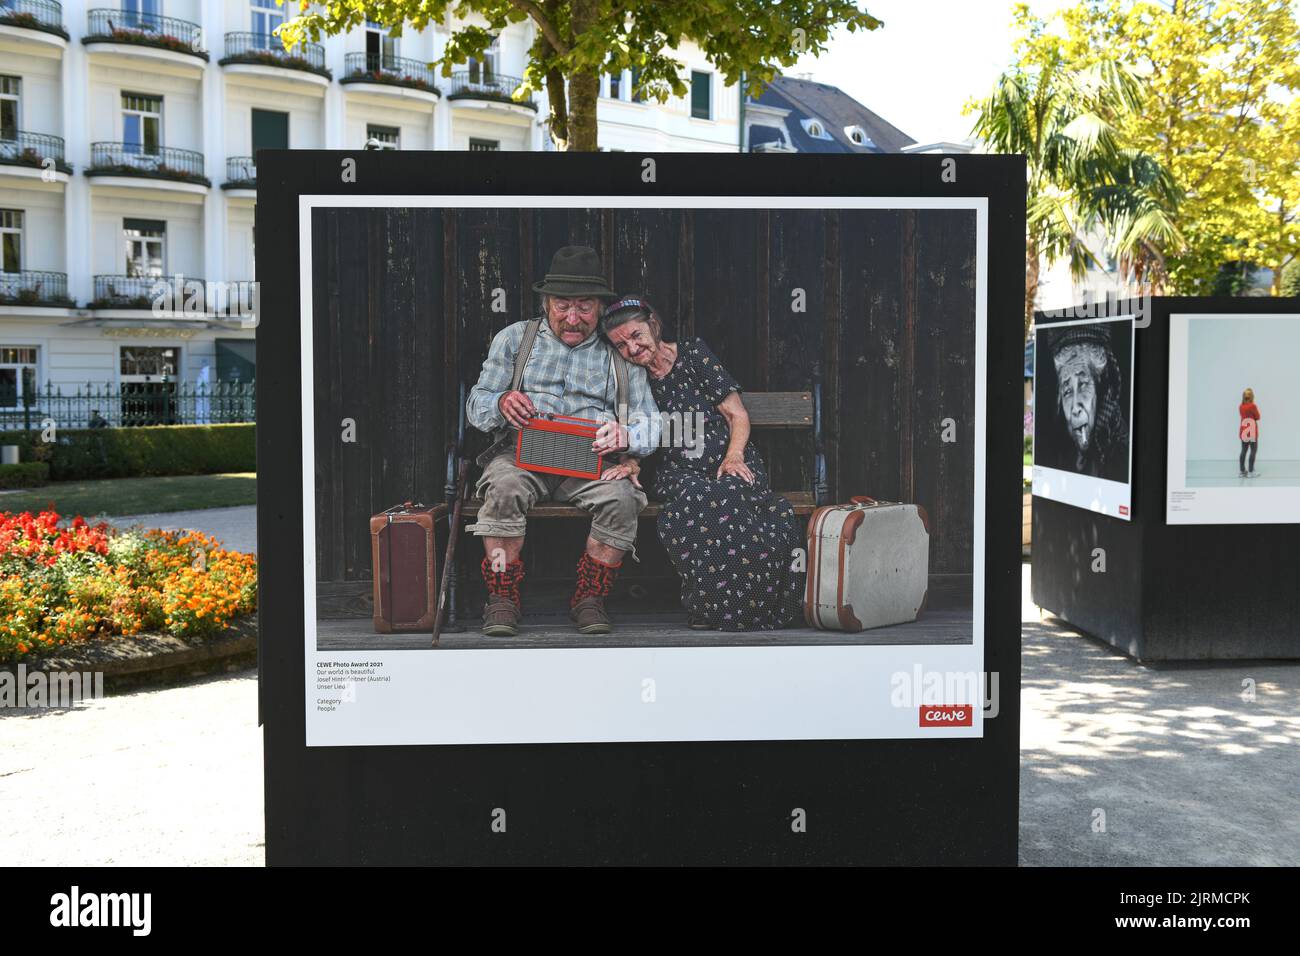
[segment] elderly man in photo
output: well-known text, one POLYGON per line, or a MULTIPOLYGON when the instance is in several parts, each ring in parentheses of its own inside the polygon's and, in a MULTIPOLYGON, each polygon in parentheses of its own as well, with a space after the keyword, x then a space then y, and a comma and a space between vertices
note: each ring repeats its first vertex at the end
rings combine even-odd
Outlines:
POLYGON ((1055 343, 1052 356, 1058 383, 1058 405, 1062 427, 1067 431, 1075 452, 1074 472, 1116 481, 1127 481, 1129 444, 1127 414, 1123 401, 1121 371, 1112 349, 1109 329, 1093 325, 1082 325, 1067 329, 1055 343))
POLYGON ((513 323, 495 336, 479 377, 467 400, 467 419, 476 429, 494 433, 498 441, 478 460, 484 469, 475 492, 484 499, 476 524, 466 527, 484 540, 485 555, 481 567, 488 594, 482 630, 486 636, 510 636, 518 633, 526 515, 534 503, 547 499, 574 505, 593 515, 585 550, 579 560, 570 616, 581 633, 608 633, 612 628, 604 606, 627 550, 633 548, 639 515, 648 500, 635 479, 636 459, 649 454, 658 446, 660 422, 644 369, 626 362, 596 334, 603 301, 618 297, 607 285, 595 250, 571 245, 556 252, 546 279, 532 287, 542 296, 543 317, 531 342, 527 341, 528 321, 513 323), (518 467, 514 458, 514 436, 534 415, 550 414, 604 421, 591 448, 606 455, 624 454, 623 463, 607 464, 598 480, 539 473, 518 467), (620 416, 617 384, 620 374, 626 382, 627 408, 620 416), (520 350, 527 351, 518 388, 512 389, 520 350))

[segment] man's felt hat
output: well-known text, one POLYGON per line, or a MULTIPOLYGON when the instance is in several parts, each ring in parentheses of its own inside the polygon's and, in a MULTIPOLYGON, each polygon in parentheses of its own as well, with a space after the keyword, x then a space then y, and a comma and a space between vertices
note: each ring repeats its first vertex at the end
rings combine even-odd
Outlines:
POLYGON ((555 253, 545 279, 532 287, 535 292, 566 297, 589 297, 607 299, 618 298, 618 294, 608 288, 598 254, 592 248, 584 246, 565 246, 555 253))

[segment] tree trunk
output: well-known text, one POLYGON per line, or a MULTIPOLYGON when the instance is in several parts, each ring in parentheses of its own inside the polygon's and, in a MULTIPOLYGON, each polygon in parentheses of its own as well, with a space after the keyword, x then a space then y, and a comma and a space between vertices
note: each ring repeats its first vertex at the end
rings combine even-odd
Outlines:
POLYGON ((1027 342, 1034 316, 1040 269, 1039 256, 1036 242, 1031 239, 1027 242, 1026 261, 1024 335, 1027 342))
POLYGON ((599 89, 599 76, 589 73, 570 75, 568 85, 568 101, 569 109, 568 124, 569 138, 567 147, 568 151, 594 151, 598 150, 597 139, 597 118, 596 114, 599 89))
MULTIPOLYGON (((572 151, 597 151, 597 106, 599 90, 599 76, 593 69, 568 74, 568 139, 567 150, 572 151)), ((583 36, 596 22, 599 11, 599 0, 570 0, 571 45, 578 44, 583 36)))
POLYGON ((568 149, 569 133, 569 126, 565 78, 559 69, 548 70, 546 83, 550 113, 550 134, 557 150, 562 151, 568 149))

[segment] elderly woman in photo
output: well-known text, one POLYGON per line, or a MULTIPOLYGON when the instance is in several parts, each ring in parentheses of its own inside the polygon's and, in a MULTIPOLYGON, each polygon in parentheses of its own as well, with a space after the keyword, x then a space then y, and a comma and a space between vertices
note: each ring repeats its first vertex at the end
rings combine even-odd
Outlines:
POLYGON ((1060 425, 1068 435, 1076 454, 1072 470, 1077 473, 1122 482, 1128 479, 1129 438, 1126 408, 1123 403, 1122 373, 1112 348, 1109 330, 1100 326, 1082 325, 1065 329, 1055 341, 1052 355, 1058 386, 1057 407, 1060 425))
POLYGON ((805 545, 803 530, 789 502, 771 490, 763 460, 749 439, 750 427, 739 386, 700 338, 673 342, 661 315, 641 296, 628 296, 606 307, 601 330, 625 359, 646 369, 656 404, 663 415, 688 424, 659 456, 653 491, 664 503, 657 519, 657 531, 681 578, 682 598, 693 628, 735 631, 785 628, 801 617, 804 574, 795 554, 805 545))

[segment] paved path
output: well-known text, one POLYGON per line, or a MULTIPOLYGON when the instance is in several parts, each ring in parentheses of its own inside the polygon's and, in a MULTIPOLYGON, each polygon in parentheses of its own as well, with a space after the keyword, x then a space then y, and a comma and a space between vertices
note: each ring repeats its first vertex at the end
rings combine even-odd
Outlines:
POLYGON ((1025 564, 1022 640, 1021 805, 1020 858, 1022 865, 1203 866, 1300 865, 1300 677, 1300 663, 1241 663, 1141 666, 1096 639, 1082 637, 1052 617, 1040 622, 1038 612, 1028 601, 1028 568, 1025 564), (1243 700, 1243 680, 1254 680, 1254 701, 1243 700), (1102 820, 1104 812, 1105 832, 1094 832, 1094 822, 1102 820))
POLYGON ((83 704, 72 710, 36 712, 0 710, 0 858, 10 865, 91 866, 110 865, 264 865, 262 733, 256 722, 256 672, 252 670, 168 689, 141 691, 83 704))
POLYGON ((222 541, 225 549, 256 553, 256 505, 251 505, 153 514, 142 514, 111 517, 104 519, 116 527, 126 527, 137 523, 149 528, 196 530, 213 536, 222 541))

